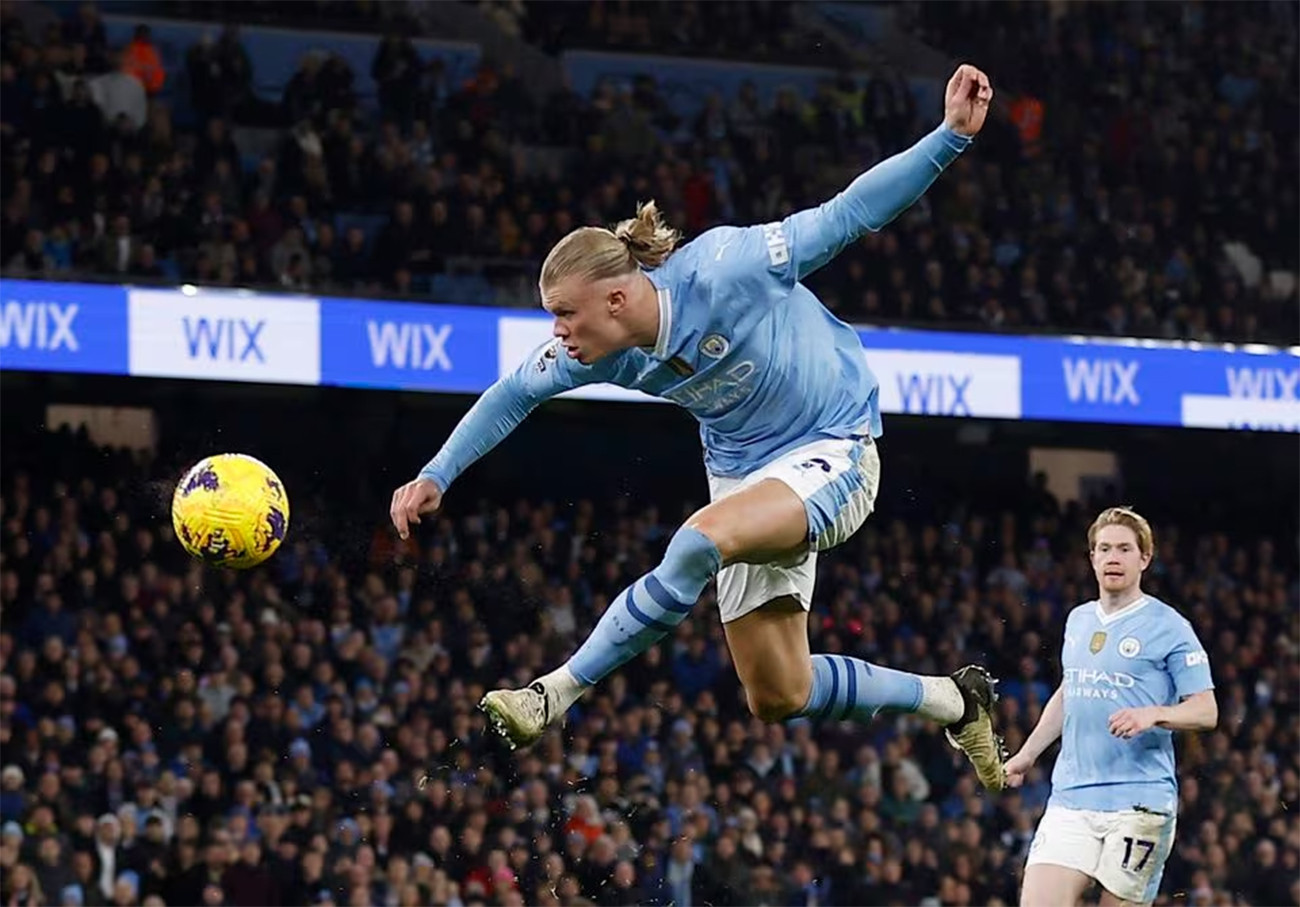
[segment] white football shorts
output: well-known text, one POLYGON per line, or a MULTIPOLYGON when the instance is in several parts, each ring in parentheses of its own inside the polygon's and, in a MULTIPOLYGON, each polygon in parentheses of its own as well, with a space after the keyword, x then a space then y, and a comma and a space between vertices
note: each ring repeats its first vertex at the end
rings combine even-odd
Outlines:
POLYGON ((807 612, 811 607, 815 579, 816 553, 842 544, 860 528, 874 508, 880 477, 879 451, 870 435, 859 438, 820 440, 798 447, 752 473, 736 478, 708 477, 712 501, 716 501, 766 479, 779 479, 793 490, 804 503, 809 523, 809 547, 806 553, 782 563, 730 565, 717 574, 718 603, 723 623, 734 621, 777 597, 794 596, 807 612))
POLYGON ((1176 816, 1141 810, 1105 811, 1080 810, 1050 805, 1045 812, 1030 846, 1026 865, 1053 864, 1077 870, 1092 878, 1113 895, 1131 903, 1150 904, 1157 895, 1165 864, 1173 848, 1176 826, 1176 816))

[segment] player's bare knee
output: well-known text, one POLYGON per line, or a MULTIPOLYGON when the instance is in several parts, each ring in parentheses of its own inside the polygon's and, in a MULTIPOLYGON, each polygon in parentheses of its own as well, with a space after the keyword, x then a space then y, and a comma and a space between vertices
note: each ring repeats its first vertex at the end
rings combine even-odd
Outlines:
POLYGON ((724 563, 730 563, 735 557, 737 550, 737 539, 734 527, 728 526, 728 519, 707 506, 691 515, 686 521, 684 525, 702 534, 710 540, 717 549, 724 563))
POLYGON ((1064 907, 1079 907, 1083 902, 1083 894, 1093 881, 1082 872, 1063 866, 1040 863, 1027 866, 1019 903, 1021 907, 1041 907, 1048 904, 1058 904, 1064 907))

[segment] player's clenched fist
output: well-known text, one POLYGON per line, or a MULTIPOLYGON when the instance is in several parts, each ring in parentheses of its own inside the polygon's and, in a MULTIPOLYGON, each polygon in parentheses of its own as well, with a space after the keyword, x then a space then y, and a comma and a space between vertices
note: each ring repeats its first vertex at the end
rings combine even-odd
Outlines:
POLYGON ((974 136, 982 129, 993 98, 993 90, 986 74, 972 65, 964 64, 958 67, 948 83, 945 94, 945 124, 954 131, 965 136, 974 136))
POLYGON ((433 481, 425 478, 418 478, 401 486, 394 492, 390 509, 390 516, 400 538, 404 540, 408 538, 410 524, 420 524, 422 515, 432 514, 438 510, 441 504, 442 492, 433 481))
POLYGON ((1004 768, 1006 777, 1006 785, 1011 788, 1016 788, 1023 785, 1029 772, 1036 761, 1021 751, 1006 761, 1004 768))

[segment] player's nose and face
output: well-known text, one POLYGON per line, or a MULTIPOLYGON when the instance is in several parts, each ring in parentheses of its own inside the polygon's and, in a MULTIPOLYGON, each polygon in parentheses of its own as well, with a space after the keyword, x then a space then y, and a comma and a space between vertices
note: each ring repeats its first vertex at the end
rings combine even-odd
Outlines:
POLYGON ((1150 562, 1150 557, 1142 553, 1136 533, 1126 526, 1108 525, 1099 530, 1096 536, 1091 558, 1095 574, 1102 591, 1117 592, 1137 585, 1144 570, 1150 562))
POLYGON ((570 277, 553 287, 542 287, 543 306, 554 318, 552 334, 560 340, 569 356, 585 366, 622 347, 620 325, 611 312, 610 291, 606 281, 592 282, 570 277))

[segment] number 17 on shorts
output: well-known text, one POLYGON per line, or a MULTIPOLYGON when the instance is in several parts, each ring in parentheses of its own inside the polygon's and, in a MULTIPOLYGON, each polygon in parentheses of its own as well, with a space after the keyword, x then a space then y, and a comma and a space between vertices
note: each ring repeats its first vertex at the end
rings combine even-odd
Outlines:
POLYGON ((1075 869, 1092 878, 1117 897, 1133 903, 1150 903, 1157 894, 1165 863, 1172 850, 1176 824, 1175 816, 1144 810, 1103 811, 1081 810, 1052 806, 1045 812, 1030 848, 1027 864, 1046 863, 1075 869))

